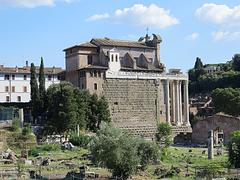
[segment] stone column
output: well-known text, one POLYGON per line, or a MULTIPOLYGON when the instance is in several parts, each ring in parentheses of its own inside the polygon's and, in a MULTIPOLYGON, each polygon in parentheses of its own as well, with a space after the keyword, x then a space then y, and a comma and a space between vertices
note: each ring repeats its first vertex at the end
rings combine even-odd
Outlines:
POLYGON ((175 88, 174 81, 172 81, 171 84, 171 121, 174 125, 175 123, 175 116, 176 118, 175 113, 175 88))
POLYGON ((184 121, 185 119, 184 123, 186 126, 190 126, 189 117, 189 105, 188 90, 188 81, 186 81, 188 80, 184 81, 184 119, 185 117, 184 121))
POLYGON ((170 98, 169 87, 170 89, 169 85, 169 81, 167 78, 166 83, 166 87, 165 85, 166 91, 166 120, 169 125, 171 125, 171 121, 170 116, 171 118, 170 111, 170 98))
POLYGON ((208 159, 213 159, 214 157, 214 152, 213 137, 213 130, 210 130, 208 133, 208 159))
POLYGON ((181 125, 180 124, 180 120, 179 115, 180 117, 179 110, 180 105, 179 100, 179 81, 175 81, 175 86, 176 86, 175 90, 176 100, 175 106, 176 108, 175 113, 176 111, 176 116, 175 119, 176 117, 175 121, 177 126, 181 125))
POLYGON ((182 81, 179 81, 179 115, 180 113, 179 117, 180 125, 184 124, 183 123, 183 119, 182 108, 182 81))

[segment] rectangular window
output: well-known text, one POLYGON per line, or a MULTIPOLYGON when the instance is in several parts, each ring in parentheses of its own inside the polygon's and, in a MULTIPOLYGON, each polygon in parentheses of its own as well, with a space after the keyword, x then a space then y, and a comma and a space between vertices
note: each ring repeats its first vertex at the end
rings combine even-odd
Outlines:
POLYGON ((94 83, 94 90, 97 90, 97 83, 94 83))
POLYGON ((51 81, 52 80, 52 76, 50 75, 48 75, 48 81, 51 81))
POLYGON ((98 71, 98 77, 101 77, 101 71, 98 71))
POLYGON ((97 77, 97 71, 94 71, 94 77, 97 77))
POLYGON ((88 65, 91 65, 92 63, 92 56, 90 55, 88 55, 88 65))
POLYGON ((12 80, 15 80, 15 75, 12 75, 12 80))
POLYGON ((15 86, 12 86, 12 92, 15 92, 15 86))
POLYGON ((90 77, 93 77, 93 73, 91 71, 90 73, 90 77))
POLYGON ((10 102, 10 97, 8 96, 6 96, 6 102, 10 102))
POLYGON ((5 86, 5 92, 9 92, 9 87, 7 86, 5 86))
POLYGON ((27 80, 27 75, 24 75, 24 80, 27 80))
POLYGON ((23 92, 27 92, 27 86, 23 86, 23 92))
POLYGON ((18 102, 21 102, 21 96, 18 96, 17 98, 18 102))
POLYGON ((8 80, 10 79, 10 76, 9 75, 5 75, 5 78, 3 79, 8 80))

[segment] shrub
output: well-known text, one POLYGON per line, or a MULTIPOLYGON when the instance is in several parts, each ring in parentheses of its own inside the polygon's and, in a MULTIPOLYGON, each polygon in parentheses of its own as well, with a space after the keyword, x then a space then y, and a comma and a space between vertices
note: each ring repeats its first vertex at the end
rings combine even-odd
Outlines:
POLYGON ((16 132, 18 132, 20 129, 20 121, 18 119, 14 119, 13 118, 12 123, 11 131, 16 132))
POLYGON ((146 169, 147 165, 152 162, 156 162, 158 159, 159 155, 158 150, 158 146, 154 143, 149 141, 143 140, 141 140, 138 144, 137 151, 140 161, 140 163, 142 167, 143 170, 146 169))
POLYGON ((25 136, 30 136, 28 135, 32 134, 32 129, 30 124, 26 124, 26 125, 22 130, 22 135, 25 136))
POLYGON ((240 168, 240 155, 239 157, 240 151, 240 131, 236 131, 232 133, 231 138, 229 144, 229 160, 230 164, 236 168, 240 168))
POLYGON ((71 134, 69 140, 74 146, 78 146, 80 147, 87 148, 90 141, 91 141, 91 137, 87 136, 88 135, 80 134, 79 136, 76 134, 71 134))
POLYGON ((171 126, 169 124, 165 123, 160 123, 157 128, 157 132, 155 136, 156 136, 156 141, 160 143, 160 145, 164 145, 162 146, 167 147, 171 144, 171 132, 172 134, 171 126))
POLYGON ((128 177, 136 172, 137 166, 139 163, 139 159, 137 155, 137 144, 136 139, 122 132, 121 131, 110 126, 106 126, 98 132, 96 137, 93 139, 93 143, 91 145, 91 152, 93 156, 93 161, 99 165, 105 166, 106 167, 112 171, 113 176, 115 176, 119 177, 124 180, 128 178, 128 177))

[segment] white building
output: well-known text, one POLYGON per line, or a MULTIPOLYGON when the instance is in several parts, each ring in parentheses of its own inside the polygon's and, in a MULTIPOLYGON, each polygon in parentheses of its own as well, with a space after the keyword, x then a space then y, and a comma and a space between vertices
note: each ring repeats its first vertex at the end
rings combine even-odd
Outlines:
MULTIPOLYGON (((5 67, 2 65, 0 65, 0 103, 6 103, 25 102, 25 103, 30 101, 30 90, 31 92, 30 83, 30 68, 26 63, 26 66, 19 68, 21 67, 5 67)), ((46 90, 50 85, 55 84, 60 82, 58 73, 62 72, 61 68, 52 67, 52 68, 46 67, 48 68, 44 68, 45 78, 45 84, 46 90)), ((36 67, 36 73, 38 74, 39 70, 39 67, 36 67)), ((37 81, 38 79, 38 75, 37 76, 37 81)))

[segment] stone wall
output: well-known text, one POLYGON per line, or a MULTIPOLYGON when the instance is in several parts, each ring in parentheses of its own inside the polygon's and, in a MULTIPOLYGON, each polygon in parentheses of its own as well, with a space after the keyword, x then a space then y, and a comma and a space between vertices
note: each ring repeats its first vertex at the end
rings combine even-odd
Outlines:
POLYGON ((148 137, 153 137, 154 133, 155 133, 157 121, 166 121, 165 112, 164 98, 163 85, 155 80, 124 79, 106 79, 103 85, 103 89, 104 95, 107 99, 109 104, 112 121, 113 121, 115 126, 129 131, 133 134, 148 137))
POLYGON ((238 118, 226 115, 218 114, 216 114, 214 115, 202 120, 200 120, 194 125, 193 130, 192 137, 192 141, 195 143, 206 143, 207 141, 208 135, 208 131, 217 129, 218 128, 219 130, 223 130, 224 136, 224 143, 228 143, 229 141, 230 136, 233 131, 240 130, 240 119, 238 118))

